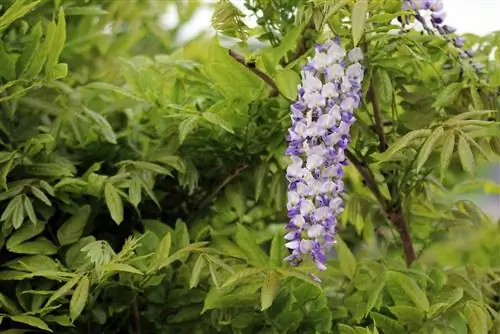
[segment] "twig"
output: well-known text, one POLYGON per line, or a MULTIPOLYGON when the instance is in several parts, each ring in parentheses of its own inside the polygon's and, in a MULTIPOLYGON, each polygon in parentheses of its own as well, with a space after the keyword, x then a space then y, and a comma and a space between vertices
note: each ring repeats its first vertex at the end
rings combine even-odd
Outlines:
POLYGON ((345 153, 348 159, 358 171, 362 177, 366 184, 366 185, 370 190, 384 209, 387 207, 387 200, 381 193, 371 170, 360 160, 349 150, 346 150, 345 153))
POLYGON ((203 199, 195 212, 189 217, 187 221, 191 222, 218 194, 221 191, 235 178, 250 166, 248 164, 244 164, 235 169, 232 173, 227 176, 214 190, 203 199))
POLYGON ((133 322, 135 326, 135 334, 141 334, 141 328, 140 315, 137 301, 136 297, 134 297, 132 305, 132 314, 133 322))
POLYGON ((238 62, 246 67, 260 78, 272 88, 270 95, 271 97, 275 97, 279 95, 279 91, 276 84, 272 78, 267 75, 267 74, 255 67, 255 64, 253 63, 246 62, 244 57, 241 55, 232 50, 229 50, 229 55, 232 57, 238 62))
MULTIPOLYGON (((408 227, 402 208, 400 196, 398 196, 397 189, 397 185, 393 181, 387 182, 388 177, 388 173, 382 173, 386 179, 391 197, 391 203, 385 207, 385 211, 388 218, 394 226, 398 229, 403 248, 406 263, 408 267, 413 263, 416 257, 408 227)), ((388 147, 385 135, 384 126, 381 115, 381 111, 379 102, 375 93, 373 79, 370 84, 370 95, 374 113, 375 123, 375 129, 379 138, 379 148, 380 152, 384 152, 388 147)))
POLYGON ((370 92, 374 115, 375 121, 375 130, 379 138, 379 148, 380 152, 384 152, 387 148, 387 142, 385 136, 384 126, 384 122, 382 121, 380 105, 376 96, 373 81, 372 79, 370 86, 370 92))

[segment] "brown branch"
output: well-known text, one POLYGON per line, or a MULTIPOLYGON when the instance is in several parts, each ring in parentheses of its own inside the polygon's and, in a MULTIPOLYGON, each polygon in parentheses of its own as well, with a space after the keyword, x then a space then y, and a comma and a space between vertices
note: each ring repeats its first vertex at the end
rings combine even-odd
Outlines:
POLYGON ((133 302, 131 307, 132 309, 132 316, 133 322, 135 329, 135 334, 141 334, 141 329, 140 314, 136 297, 134 297, 133 302))
POLYGON ((279 91, 276 84, 272 78, 268 75, 262 71, 260 69, 256 68, 254 63, 246 62, 245 58, 241 55, 232 50, 229 50, 229 55, 235 59, 235 60, 241 64, 246 67, 260 78, 272 88, 270 95, 271 97, 275 97, 279 95, 279 91))
POLYGON ((375 121, 375 130, 379 138, 379 148, 380 152, 384 152, 387 148, 387 142, 385 137, 384 124, 382 120, 381 113, 380 105, 376 96, 374 86, 373 79, 370 85, 370 95, 373 108, 374 115, 375 121))
POLYGON ((349 160, 358 171, 362 177, 365 182, 367 187, 373 194, 384 209, 387 207, 387 200, 381 193, 371 170, 349 150, 346 150, 345 153, 349 160))
MULTIPOLYGON (((397 185, 393 182, 388 182, 387 180, 389 176, 387 173, 383 173, 389 188, 392 202, 385 209, 387 217, 398 230, 399 232, 406 263, 408 267, 413 263, 416 257, 407 222, 406 222, 402 208, 400 196, 397 193, 397 185)), ((373 108, 375 123, 375 130, 379 138, 379 148, 380 152, 384 152, 388 147, 385 135, 384 126, 381 114, 381 108, 374 89, 375 85, 373 79, 370 84, 370 92, 369 92, 373 108)))
POLYGON ((219 192, 223 190, 232 180, 238 176, 245 170, 250 166, 247 164, 243 164, 237 168, 222 181, 214 190, 203 199, 197 209, 187 220, 188 223, 194 220, 203 209, 217 196, 219 192))

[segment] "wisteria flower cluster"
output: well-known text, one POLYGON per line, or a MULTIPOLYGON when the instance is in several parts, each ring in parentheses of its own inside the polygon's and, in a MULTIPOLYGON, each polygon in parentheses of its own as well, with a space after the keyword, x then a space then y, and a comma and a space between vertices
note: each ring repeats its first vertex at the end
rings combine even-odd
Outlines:
POLYGON ((340 195, 344 192, 343 169, 348 162, 344 152, 350 142, 349 129, 355 120, 354 111, 359 106, 361 98, 361 84, 364 74, 364 69, 360 62, 364 57, 360 48, 354 48, 347 54, 337 39, 315 47, 315 54, 303 69, 301 84, 298 89, 298 99, 291 107, 292 127, 289 129, 287 155, 291 156, 292 162, 287 169, 286 176, 289 183, 287 205, 289 220, 287 226, 286 245, 292 252, 285 260, 296 266, 307 256, 311 256, 318 269, 325 270, 326 253, 335 243, 335 234, 338 215, 343 211, 343 201, 340 195))
MULTIPOLYGON (((411 9, 415 11, 415 16, 418 21, 422 23, 427 30, 429 30, 424 18, 420 15, 420 11, 426 10, 431 12, 431 17, 430 21, 432 25, 439 34, 443 36, 457 48, 459 49, 459 56, 463 59, 470 59, 475 56, 475 51, 471 49, 464 50, 465 38, 461 37, 454 37, 449 36, 457 31, 454 27, 444 24, 446 13, 444 10, 444 5, 442 0, 405 0, 403 4, 403 10, 407 10, 411 9)), ((479 71, 483 68, 482 64, 471 62, 474 68, 479 71)))

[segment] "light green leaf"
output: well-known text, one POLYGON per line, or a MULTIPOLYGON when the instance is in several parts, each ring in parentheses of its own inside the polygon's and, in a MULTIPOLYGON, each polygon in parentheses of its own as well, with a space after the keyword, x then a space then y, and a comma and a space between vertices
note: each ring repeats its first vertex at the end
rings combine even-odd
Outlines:
POLYGON ((279 281, 277 273, 273 270, 270 270, 267 274, 262 286, 261 291, 261 311, 268 309, 272 304, 279 290, 279 281))
POLYGON ((445 134, 445 137, 441 153, 440 160, 440 177, 443 178, 446 173, 447 170, 450 163, 455 146, 455 133, 454 131, 450 131, 445 134))
POLYGON ((9 7, 7 9, 4 13, 0 18, 0 34, 6 29, 16 20, 22 17, 31 11, 42 2, 39 0, 17 0, 9 7))
POLYGON ((442 136, 444 132, 444 128, 440 126, 431 133, 424 143, 418 154, 417 159, 417 163, 416 172, 418 173, 422 168, 427 161, 430 155, 434 149, 437 142, 442 136))
MULTIPOLYGON (((45 68, 46 78, 49 80, 53 80, 60 77, 65 76, 64 67, 57 66, 63 64, 58 64, 59 58, 64 46, 66 39, 66 24, 64 12, 63 7, 60 7, 58 15, 58 19, 56 31, 55 31, 52 44, 49 52, 47 56, 47 60, 45 68)), ((67 66, 66 71, 67 73, 67 66)))
POLYGON ((198 115, 193 117, 190 117, 182 121, 179 126, 179 140, 181 144, 185 141, 186 138, 195 128, 199 119, 198 115))
POLYGON ((475 170, 475 162, 473 153, 468 142, 464 136, 459 136, 458 145, 458 152, 461 163, 463 168, 466 172, 470 174, 474 174, 475 170))
POLYGON ((354 256, 348 247, 340 237, 337 233, 337 243, 336 247, 340 264, 340 269, 349 279, 353 278, 356 271, 356 260, 354 256))
POLYGON ((395 314, 399 321, 403 324, 421 324, 423 320, 425 315, 424 311, 417 308, 411 306, 401 305, 397 305, 393 307, 390 307, 390 311, 395 314))
POLYGON ((45 225, 41 223, 36 224, 26 224, 12 234, 8 240, 7 239, 6 245, 7 249, 11 250, 15 247, 26 241, 40 234, 45 229, 45 225))
POLYGON ((388 74, 385 70, 381 68, 377 68, 374 74, 373 80, 375 81, 374 87, 375 93, 380 102, 385 105, 389 105, 392 101, 393 97, 393 87, 391 79, 388 74))
POLYGON ((33 195, 48 206, 52 206, 52 204, 50 200, 40 189, 36 187, 30 186, 31 191, 33 195))
POLYGON ((153 264, 155 268, 159 269, 162 267, 162 263, 169 257, 171 245, 171 235, 170 233, 166 233, 164 237, 162 239, 154 255, 154 257, 153 264))
POLYGON ((58 248, 51 241, 44 237, 40 237, 32 241, 27 241, 18 245, 11 247, 10 250, 12 253, 25 254, 52 255, 57 253, 58 248))
POLYGON ((280 267, 283 263, 284 259, 287 254, 287 252, 283 236, 281 233, 275 233, 272 240, 270 254, 270 262, 271 266, 278 267, 280 267))
POLYGON ((66 11, 66 16, 81 16, 88 15, 92 16, 107 15, 109 12, 103 9, 99 6, 86 6, 82 7, 76 6, 74 7, 69 7, 66 11))
POLYGON ((140 275, 143 275, 143 273, 137 269, 127 264, 119 263, 110 263, 103 265, 101 268, 103 272, 123 272, 140 275))
POLYGON ((478 334, 488 334, 488 319, 489 317, 485 309, 477 303, 472 301, 468 301, 465 305, 464 310, 465 317, 467 318, 468 326, 471 333, 478 334))
POLYGON ((50 332, 52 332, 52 331, 44 321, 37 317, 25 315, 18 315, 14 316, 10 316, 12 321, 21 323, 50 332))
POLYGON ((26 196, 24 196, 23 204, 24 206, 24 210, 26 213, 28 217, 33 224, 37 224, 37 220, 33 205, 30 199, 26 196))
POLYGON ((237 224, 236 228, 236 232, 234 237, 236 242, 241 248, 245 253, 250 263, 256 266, 265 266, 268 261, 268 257, 267 256, 260 247, 255 240, 255 236, 247 229, 241 224, 237 224))
POLYGON ((425 311, 429 309, 429 301, 425 293, 417 284, 413 279, 404 274, 397 272, 389 271, 387 275, 387 279, 393 283, 399 285, 400 287, 411 301, 420 309, 425 311))
POLYGON ((294 71, 289 69, 282 69, 277 72, 275 76, 275 82, 277 86, 280 93, 288 99, 292 100, 296 99, 298 86, 300 82, 300 78, 298 74, 294 71))
POLYGON ((79 317, 83 310, 87 302, 88 297, 89 293, 90 281, 88 276, 83 276, 80 280, 74 292, 70 301, 70 317, 73 322, 79 317))
POLYGON ((369 296, 366 307, 365 316, 369 314, 375 306, 378 300, 385 285, 386 278, 386 274, 384 270, 384 272, 378 276, 372 287, 369 291, 369 296))
POLYGON ((382 154, 377 157, 380 162, 392 160, 390 159, 401 150, 413 144, 417 140, 424 137, 428 137, 432 132, 431 130, 427 129, 422 129, 418 130, 415 130, 408 133, 401 138, 389 147, 389 149, 382 154))
POLYGON ((385 334, 396 334, 405 333, 404 327, 395 320, 384 315, 376 312, 372 312, 371 311, 370 316, 374 322, 375 326, 380 329, 382 329, 385 334))
POLYGON ((124 217, 124 210, 122 201, 120 196, 116 188, 110 183, 106 183, 104 189, 104 193, 106 204, 113 220, 119 225, 123 221, 124 217))
POLYGON ((57 238, 61 246, 69 245, 76 242, 80 239, 82 235, 87 222, 90 216, 91 211, 91 207, 89 205, 85 205, 80 207, 76 213, 70 218, 58 229, 57 234, 57 238))
POLYGON ((55 163, 35 163, 37 164, 24 165, 23 167, 27 173, 36 176, 44 176, 60 178, 65 177, 69 177, 73 176, 72 171, 65 166, 55 163))
POLYGON ((22 311, 16 303, 12 300, 6 296, 4 294, 0 293, 0 309, 1 309, 5 310, 8 314, 12 315, 16 315, 21 313, 22 311))
POLYGON ((190 288, 195 288, 198 284, 200 279, 201 273, 206 263, 206 261, 202 253, 198 258, 193 267, 190 280, 190 288))
POLYGON ((232 134, 234 134, 234 130, 232 129, 231 125, 215 113, 209 111, 205 111, 202 115, 203 118, 209 122, 220 127, 226 131, 232 134))
POLYGON ((87 108, 84 108, 85 112, 94 123, 96 124, 98 131, 102 134, 104 139, 108 142, 112 144, 117 144, 117 140, 116 135, 113 130, 113 129, 105 117, 104 117, 100 114, 87 108))
POLYGON ((343 324, 338 324, 339 333, 342 334, 357 334, 355 330, 351 327, 347 325, 343 324))
POLYGON ((364 32, 366 19, 368 11, 368 1, 364 0, 357 0, 353 8, 351 17, 352 33, 353 40, 354 46, 357 46, 362 37, 364 32))
POLYGON ((236 272, 232 275, 223 283, 222 288, 224 288, 232 285, 240 281, 245 279, 262 273, 264 269, 254 268, 246 268, 236 272))
POLYGON ((464 87, 462 83, 452 83, 440 92, 435 101, 433 105, 433 107, 438 109, 444 107, 448 106, 455 102, 460 93, 464 87))
POLYGON ((137 208, 142 199, 142 190, 140 180, 136 177, 131 180, 130 183, 128 190, 128 197, 130 202, 133 206, 137 208))

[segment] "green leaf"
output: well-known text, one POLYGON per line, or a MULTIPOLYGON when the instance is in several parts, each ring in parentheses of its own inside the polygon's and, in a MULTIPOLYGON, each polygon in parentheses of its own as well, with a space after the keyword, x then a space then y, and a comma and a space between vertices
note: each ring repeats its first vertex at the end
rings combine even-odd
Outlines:
POLYGON ((17 0, 8 8, 0 18, 0 33, 7 29, 14 21, 22 17, 31 11, 42 2, 39 0, 31 1, 33 0, 17 0))
POLYGON ((28 217, 33 224, 37 224, 37 220, 33 205, 30 199, 26 196, 24 196, 24 200, 23 202, 24 206, 24 210, 26 213, 28 217))
POLYGON ((159 269, 163 267, 162 264, 169 257, 171 245, 171 235, 170 233, 166 233, 164 237, 162 239, 154 255, 154 257, 153 264, 154 268, 159 269))
POLYGON ((215 265, 211 262, 208 262, 209 269, 212 280, 217 289, 220 289, 221 286, 220 283, 217 273, 215 265))
POLYGON ((181 122, 179 126, 179 138, 180 144, 182 144, 190 133, 194 130, 196 126, 199 119, 199 118, 200 117, 196 116, 194 117, 190 117, 181 122))
POLYGON ((206 263, 206 261, 202 253, 198 258, 193 267, 193 268, 190 279, 190 290, 198 285, 200 279, 201 273, 206 263))
POLYGON ((468 142, 464 136, 459 136, 458 145, 458 152, 461 163, 463 168, 466 172, 470 174, 474 174, 475 170, 474 156, 468 142))
POLYGON ((352 35, 354 46, 357 46, 363 35, 365 27, 366 18, 368 11, 368 1, 364 0, 357 0, 353 8, 351 18, 352 31, 352 35))
POLYGON ((279 283, 278 276, 276 272, 271 269, 267 274, 262 286, 261 291, 261 311, 268 309, 272 304, 279 290, 279 283))
POLYGON ((455 102, 463 88, 463 84, 461 83, 452 83, 440 92, 435 101, 433 105, 433 107, 438 109, 444 107, 448 106, 455 102))
POLYGON ((264 269, 254 268, 246 268, 236 272, 232 275, 223 283, 222 288, 224 288, 232 285, 240 281, 254 276, 262 273, 264 269))
POLYGON ((282 69, 277 72, 275 76, 275 82, 278 88, 279 92, 289 100, 294 100, 297 96, 297 90, 300 83, 300 78, 298 74, 294 71, 289 69, 282 69))
POLYGON ((112 144, 117 144, 117 140, 116 135, 113 130, 113 129, 105 117, 104 117, 98 113, 87 108, 84 108, 85 112, 96 125, 99 131, 103 136, 104 140, 112 144))
POLYGON ((370 316, 373 320, 376 327, 383 330, 384 334, 398 334, 405 333, 404 327, 395 320, 384 315, 376 312, 372 312, 371 311, 370 316))
POLYGON ((237 244, 245 253, 250 263, 256 266, 265 266, 268 261, 267 255, 263 251, 260 247, 255 240, 255 236, 247 229, 241 224, 236 224, 236 232, 234 237, 237 244))
POLYGON ((107 206, 112 218, 115 223, 119 225, 123 221, 124 217, 124 210, 122 201, 118 192, 116 188, 110 183, 106 183, 104 189, 104 195, 107 206))
POLYGON ((340 264, 340 269, 344 275, 346 275, 349 279, 353 278, 356 271, 356 260, 354 256, 348 247, 340 237, 337 233, 337 243, 336 247, 340 264))
POLYGON ((77 6, 73 7, 69 7, 66 11, 66 16, 82 16, 87 15, 94 16, 103 15, 107 15, 109 12, 103 9, 99 6, 86 6, 82 7, 77 6))
POLYGON ((59 57, 63 50, 66 39, 66 24, 64 12, 63 7, 60 7, 58 15, 58 19, 56 31, 55 31, 52 44, 49 52, 47 56, 47 59, 45 67, 45 71, 47 80, 54 80, 64 76, 64 68, 58 66, 59 57))
POLYGON ((103 265, 101 268, 103 272, 123 272, 140 275, 143 275, 143 273, 137 269, 127 264, 119 263, 110 263, 103 265))
POLYGON ((31 191, 33 195, 48 206, 52 206, 52 204, 50 200, 40 189, 36 187, 30 186, 31 191))
POLYGON ((57 253, 58 248, 51 241, 44 237, 40 237, 32 241, 27 241, 21 244, 11 247, 10 250, 11 252, 21 254, 31 254, 48 255, 52 255, 57 253))
POLYGON ((270 262, 271 266, 278 267, 280 267, 283 263, 285 257, 287 253, 283 236, 281 233, 275 233, 272 240, 270 254, 270 262))
POLYGON ((415 281, 406 275, 398 272, 389 271, 387 275, 387 280, 398 285, 404 292, 411 301, 420 309, 425 311, 429 309, 429 302, 425 293, 416 283, 415 281))
POLYGON ((37 164, 25 165, 23 167, 28 174, 36 176, 44 176, 60 178, 65 177, 69 177, 73 176, 72 171, 65 166, 60 164, 52 163, 35 163, 37 164))
POLYGON ((357 334, 355 330, 350 326, 343 324, 338 324, 339 333, 342 334, 357 334))
POLYGON ((77 283, 79 283, 80 279, 83 275, 77 275, 69 280, 57 290, 54 293, 47 301, 44 307, 44 308, 48 308, 54 302, 60 298, 68 294, 77 283))
POLYGON ((468 326, 471 333, 478 334, 488 334, 488 318, 489 318, 487 313, 481 305, 477 303, 472 301, 468 301, 465 305, 464 310, 465 317, 467 318, 468 326))
POLYGON ((444 177, 446 173, 451 160, 452 156, 455 146, 455 133, 454 131, 450 131, 445 134, 445 136, 443 146, 441 153, 440 160, 440 177, 442 178, 444 177))
POLYGON ((372 310, 375 306, 378 300, 385 285, 386 278, 386 274, 384 270, 384 272, 378 276, 372 287, 369 291, 369 297, 367 302, 365 314, 364 316, 367 316, 372 310))
POLYGON ((375 81, 374 87, 375 93, 380 102, 385 105, 389 105, 392 101, 393 97, 393 88, 391 79, 386 71, 381 68, 377 68, 375 71, 373 80, 375 81))
POLYGON ((83 233, 84 229, 89 218, 91 213, 91 207, 88 205, 84 205, 78 209, 76 213, 70 218, 58 229, 57 234, 57 238, 61 246, 69 245, 74 243, 78 241, 81 237, 83 233))
POLYGON ((83 310, 87 302, 88 297, 89 293, 90 280, 89 280, 88 276, 83 276, 80 280, 74 292, 70 301, 70 317, 73 322, 79 317, 83 310))
POLYGON ((421 129, 419 130, 415 130, 408 133, 401 138, 389 147, 389 149, 382 154, 377 157, 380 162, 392 160, 390 159, 401 150, 415 143, 415 141, 423 137, 428 137, 432 132, 428 129, 421 129))
POLYGON ((6 244, 7 249, 11 250, 15 247, 26 241, 40 234, 45 229, 45 225, 41 223, 36 224, 27 224, 23 226, 18 230, 13 233, 7 241, 6 244))
POLYGON ((444 130, 441 126, 432 132, 424 143, 418 154, 417 159, 417 163, 416 172, 418 173, 422 168, 427 161, 430 155, 434 149, 437 142, 443 135, 444 130))
POLYGON ((423 320, 425 315, 424 311, 417 308, 411 306, 401 305, 392 307, 390 307, 390 311, 395 314, 399 321, 403 324, 421 324, 423 320))
POLYGON ((128 190, 128 195, 130 203, 136 208, 137 208, 140 203, 142 199, 142 190, 140 180, 136 177, 131 180, 130 183, 128 190))
POLYGON ((216 114, 210 111, 205 111, 202 115, 203 118, 209 122, 220 127, 226 131, 234 135, 234 131, 229 123, 216 114))
POLYGON ((26 324, 32 327, 38 328, 49 332, 53 332, 52 331, 44 321, 39 318, 33 316, 23 315, 18 315, 14 316, 11 316, 11 320, 15 322, 26 324))
POLYGON ((4 294, 0 293, 0 309, 1 309, 5 310, 8 314, 12 315, 16 315, 21 313, 22 311, 16 303, 12 300, 6 296, 4 294))

